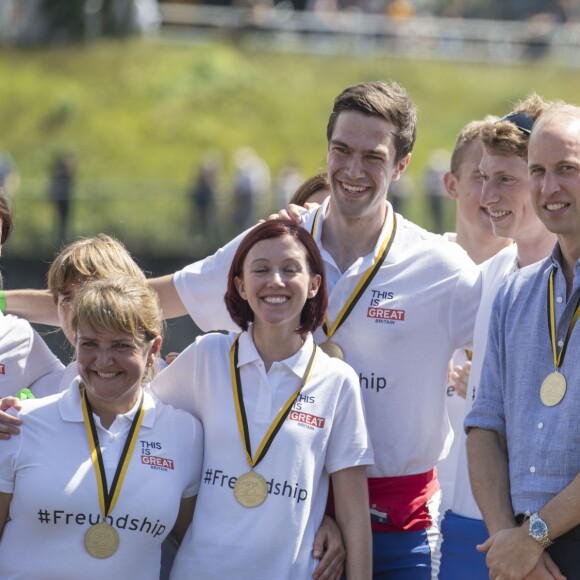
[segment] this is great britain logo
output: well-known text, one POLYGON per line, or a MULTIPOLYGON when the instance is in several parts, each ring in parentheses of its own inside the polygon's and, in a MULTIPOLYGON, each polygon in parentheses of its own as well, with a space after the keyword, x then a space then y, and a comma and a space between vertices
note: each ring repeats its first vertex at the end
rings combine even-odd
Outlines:
POLYGON ((148 465, 155 470, 165 471, 174 469, 174 461, 171 459, 154 455, 152 452, 159 452, 162 448, 161 443, 141 440, 141 463, 148 465))
POLYGON ((394 324, 397 322, 405 322, 405 310, 388 308, 379 305, 386 300, 390 300, 394 298, 394 292, 372 290, 371 304, 367 309, 367 318, 374 319, 376 323, 390 324, 394 324))

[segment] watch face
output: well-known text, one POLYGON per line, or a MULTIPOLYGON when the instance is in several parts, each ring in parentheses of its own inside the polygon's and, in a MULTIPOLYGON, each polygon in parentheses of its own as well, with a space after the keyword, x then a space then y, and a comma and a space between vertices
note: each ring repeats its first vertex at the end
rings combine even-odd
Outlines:
POLYGON ((547 529, 547 527, 543 521, 539 521, 535 520, 531 525, 531 531, 532 535, 536 536, 540 536, 546 533, 547 529))

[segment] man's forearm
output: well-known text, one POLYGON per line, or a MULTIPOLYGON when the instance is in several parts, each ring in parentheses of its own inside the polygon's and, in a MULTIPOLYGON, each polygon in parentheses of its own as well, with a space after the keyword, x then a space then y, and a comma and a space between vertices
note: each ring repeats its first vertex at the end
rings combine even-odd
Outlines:
POLYGON ((474 496, 482 513, 490 536, 502 529, 516 526, 511 500, 509 479, 508 458, 504 440, 495 431, 473 428, 468 432, 467 443, 468 459, 470 480, 474 496))
POLYGON ((548 526, 549 532, 549 538, 553 540, 580 524, 580 474, 577 474, 570 484, 558 494, 540 510, 540 515, 548 526))
POLYGON ((53 300, 52 296, 48 290, 41 290, 26 289, 22 290, 6 290, 6 309, 7 313, 14 314, 31 322, 56 326, 60 326, 56 306, 53 300))

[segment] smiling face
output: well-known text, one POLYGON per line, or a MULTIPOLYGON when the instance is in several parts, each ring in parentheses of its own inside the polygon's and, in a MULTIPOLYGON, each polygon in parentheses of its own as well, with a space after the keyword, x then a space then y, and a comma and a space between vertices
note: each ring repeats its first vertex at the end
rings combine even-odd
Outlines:
MULTIPOLYGON (((528 161, 533 206, 538 216, 549 230, 557 234, 561 245, 570 247, 577 254, 576 248, 580 248, 580 112, 577 116, 570 114, 552 115, 541 121, 531 134, 528 161)), ((569 256, 575 260, 580 256, 569 256)))
POLYGON ((258 241, 249 251, 243 263, 243 275, 235 278, 235 285, 241 297, 248 302, 254 314, 254 327, 271 326, 284 327, 294 331, 300 326, 300 316, 306 300, 315 296, 320 286, 320 276, 311 274, 307 260, 306 248, 294 237, 285 234, 285 236, 258 241))
POLYGON ((103 409, 112 410, 119 414, 129 411, 137 401, 146 368, 153 363, 162 342, 160 337, 147 344, 139 343, 134 337, 110 330, 99 330, 82 323, 77 330, 76 346, 78 371, 90 402, 96 411, 103 409))
POLYGON ((472 231, 476 230, 481 236, 494 235, 488 210, 481 202, 483 180, 480 170, 480 164, 484 150, 479 140, 473 140, 464 151, 458 170, 454 173, 449 172, 445 177, 445 184, 450 197, 456 201, 457 207, 457 220, 461 222, 472 231))
POLYGON ((342 216, 349 219, 379 216, 383 220, 386 207, 386 196, 391 180, 398 180, 410 160, 410 154, 400 161, 395 161, 394 137, 396 130, 394 125, 377 116, 370 116, 354 111, 344 111, 338 116, 329 144, 327 160, 328 164, 328 175, 331 187, 332 202, 342 216))
POLYGON ((539 223, 532 206, 527 168, 527 163, 521 158, 515 155, 491 155, 484 150, 480 166, 483 177, 483 184, 481 202, 489 212, 495 236, 511 238, 517 241, 522 239, 526 232, 537 229, 539 223))

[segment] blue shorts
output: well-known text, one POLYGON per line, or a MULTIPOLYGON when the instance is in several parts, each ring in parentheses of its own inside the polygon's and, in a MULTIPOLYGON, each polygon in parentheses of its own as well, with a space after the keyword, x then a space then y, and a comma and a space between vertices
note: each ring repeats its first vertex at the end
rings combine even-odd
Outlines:
POLYGON ((472 580, 489 580, 489 571, 485 562, 486 554, 478 552, 475 546, 484 542, 489 536, 485 523, 481 520, 465 517, 447 510, 441 524, 442 543, 441 548, 441 562, 438 580, 464 580, 468 578, 472 580))
POLYGON ((426 529, 419 531, 389 532, 373 532, 373 578, 389 580, 431 580, 431 549, 428 542, 426 529))

